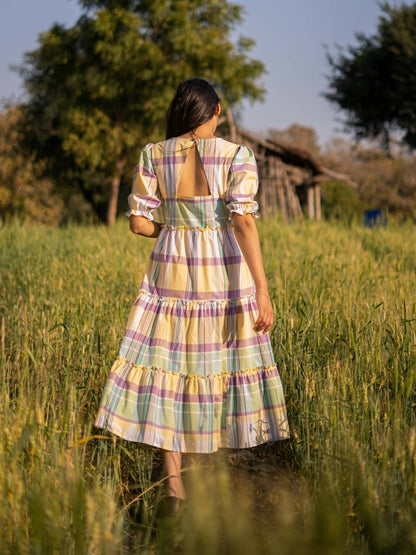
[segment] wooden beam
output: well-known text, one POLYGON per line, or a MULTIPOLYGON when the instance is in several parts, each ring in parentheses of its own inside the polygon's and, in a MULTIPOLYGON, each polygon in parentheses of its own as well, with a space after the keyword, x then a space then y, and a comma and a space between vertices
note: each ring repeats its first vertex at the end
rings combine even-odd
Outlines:
POLYGON ((322 168, 322 169, 321 173, 327 176, 332 179, 338 180, 344 182, 354 188, 358 188, 358 184, 349 178, 347 175, 330 170, 326 168, 322 168))

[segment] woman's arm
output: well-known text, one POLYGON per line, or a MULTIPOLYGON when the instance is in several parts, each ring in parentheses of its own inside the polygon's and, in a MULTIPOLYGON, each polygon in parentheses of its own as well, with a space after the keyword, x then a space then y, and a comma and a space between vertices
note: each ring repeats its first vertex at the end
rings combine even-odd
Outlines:
POLYGON ((256 299, 259 311, 259 315, 253 329, 257 332, 267 333, 271 329, 273 322, 273 309, 269 298, 267 282, 262 261, 262 257, 261 252, 257 229, 253 216, 249 214, 243 216, 232 212, 234 233, 250 271, 254 281, 256 289, 256 299))
POLYGON ((129 220, 130 225, 130 229, 133 233, 141 235, 147 237, 151 238, 155 238, 159 235, 161 228, 161 224, 153 221, 150 221, 146 218, 142 216, 130 215, 129 220))

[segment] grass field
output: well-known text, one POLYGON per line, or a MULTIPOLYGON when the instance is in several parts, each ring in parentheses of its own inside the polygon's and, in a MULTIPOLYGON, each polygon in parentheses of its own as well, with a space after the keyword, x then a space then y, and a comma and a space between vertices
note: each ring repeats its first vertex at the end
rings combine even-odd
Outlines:
POLYGON ((271 334, 275 355, 285 389, 292 440, 240 453, 224 453, 201 460, 189 459, 185 474, 190 500, 177 526, 154 521, 163 486, 158 485, 159 452, 104 435, 92 426, 104 381, 118 349, 129 309, 137 290, 154 241, 131 235, 123 219, 113 228, 78 226, 56 229, 12 223, 0 229, 1 270, 0 511, 0 553, 56 553, 93 554, 137 553, 262 554, 415 553, 416 544, 416 230, 411 226, 369 230, 356 226, 349 228, 326 223, 305 223, 289 226, 268 220, 258 223, 275 311, 275 324, 271 334))

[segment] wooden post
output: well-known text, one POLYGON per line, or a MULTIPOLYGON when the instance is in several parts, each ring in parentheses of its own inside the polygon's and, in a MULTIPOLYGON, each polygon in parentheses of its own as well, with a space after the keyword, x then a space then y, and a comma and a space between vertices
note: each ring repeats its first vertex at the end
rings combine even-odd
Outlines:
POLYGON ((314 187, 315 207, 315 216, 316 220, 320 220, 321 218, 321 204, 320 185, 318 184, 314 187))
POLYGON ((266 159, 259 167, 259 186, 260 184, 259 191, 259 201, 260 209, 261 213, 266 214, 267 208, 266 195, 267 187, 269 186, 268 181, 268 163, 266 159))
POLYGON ((278 189, 277 185, 278 175, 278 169, 276 166, 276 160, 273 160, 270 165, 269 176, 270 176, 269 180, 270 198, 269 200, 271 213, 275 214, 278 210, 278 189))
POLYGON ((290 180, 287 172, 284 172, 284 179, 288 211, 290 220, 294 220, 302 217, 302 210, 300 205, 299 198, 296 193, 296 189, 294 184, 290 180))
POLYGON ((299 197, 296 191, 296 186, 292 186, 293 201, 294 211, 295 217, 300 218, 304 217, 303 216, 302 208, 300 202, 299 197))
POLYGON ((313 191, 313 187, 309 184, 307 190, 306 188, 306 192, 308 203, 308 216, 310 220, 314 220, 315 218, 315 196, 313 191))
POLYGON ((310 185, 307 188, 307 200, 308 212, 308 216, 311 220, 315 219, 315 200, 314 187, 310 185))
POLYGON ((296 189, 294 185, 292 184, 290 188, 291 208, 293 216, 293 219, 301 218, 302 216, 302 210, 300 205, 299 198, 296 193, 296 189))
POLYGON ((278 196, 279 206, 284 221, 287 222, 288 220, 288 215, 285 197, 284 184, 284 168, 277 168, 278 161, 275 161, 277 173, 276 171, 276 183, 278 196))
POLYGON ((291 190, 291 186, 290 181, 288 177, 287 173, 283 168, 283 180, 285 196, 285 202, 289 221, 293 221, 294 217, 292 206, 291 190))

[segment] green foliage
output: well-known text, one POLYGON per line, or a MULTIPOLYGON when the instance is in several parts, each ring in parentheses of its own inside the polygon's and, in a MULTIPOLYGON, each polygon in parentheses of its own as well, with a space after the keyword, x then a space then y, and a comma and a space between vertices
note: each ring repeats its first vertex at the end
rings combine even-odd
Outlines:
POLYGON ((340 181, 334 180, 323 183, 321 187, 322 195, 322 212, 324 217, 330 220, 337 221, 350 222, 355 219, 361 219, 364 211, 364 206, 359 197, 357 191, 350 186, 340 181))
POLYGON ((325 94, 326 98, 337 105, 345 114, 345 128, 354 131, 357 138, 380 138, 387 147, 392 136, 400 134, 404 143, 416 149, 416 75, 414 69, 416 65, 416 4, 393 7, 386 3, 382 6, 384 15, 380 18, 377 34, 370 37, 360 34, 356 35, 358 45, 339 52, 337 56, 327 55, 332 74, 328 77, 329 91, 325 94))
MULTIPOLYGON (((332 144, 328 146, 323 159, 326 166, 349 175, 358 185, 357 193, 363 205, 361 211, 365 207, 385 210, 399 221, 410 220, 416 221, 416 156, 398 152, 394 155, 387 155, 385 151, 378 148, 367 146, 358 146, 343 140, 334 140, 332 144)), ((324 197, 323 202, 327 202, 324 197)))
POLYGON ((46 170, 47 166, 44 160, 38 160, 35 151, 26 151, 22 146, 27 134, 26 128, 27 116, 25 109, 20 106, 9 106, 0 116, 0 220, 7 221, 17 216, 23 221, 41 222, 50 225, 56 225, 64 223, 70 219, 76 221, 84 221, 94 219, 90 207, 79 192, 61 187, 57 187, 51 176, 46 170))
MULTIPOLYGON (((92 427, 104 381, 117 352, 129 310, 154 242, 129 233, 126 220, 112 227, 74 226, 53 230, 12 221, 1 228, 0 347, 0 542, 3 553, 84 553, 111 554, 133 551, 144 553, 250 553, 256 554, 413 553, 416 548, 416 383, 415 229, 411 225, 374 230, 312 222, 289 226, 274 220, 260 220, 259 231, 276 319, 271 335, 276 358, 285 390, 292 440, 237 453, 243 461, 268 456, 268 465, 228 462, 238 455, 225 449, 210 465, 185 472, 190 502, 178 524, 156 522, 157 506, 161 491, 151 467, 160 464, 156 450, 115 439, 92 427)), ((188 458, 187 469, 195 464, 188 458)))
POLYGON ((133 1, 83 2, 87 11, 71 29, 57 24, 41 35, 38 49, 25 55, 25 61, 21 69, 28 97, 26 122, 28 145, 46 165, 46 172, 52 175, 57 186, 81 191, 100 219, 112 223, 115 219, 120 182, 131 175, 138 158, 138 149, 147 142, 161 140, 164 135, 165 112, 177 86, 182 80, 194 76, 205 77, 217 87, 225 103, 235 104, 244 98, 261 99, 264 91, 255 83, 264 70, 263 63, 246 57, 254 42, 243 37, 234 45, 229 35, 241 18, 241 7, 229 2, 213 0, 192 2, 163 0, 147 1, 133 1))
POLYGON ((23 220, 37 221, 52 224, 60 221, 63 207, 63 199, 53 194, 53 184, 50 179, 42 177, 43 167, 41 163, 36 163, 34 154, 27 156, 22 153, 19 145, 22 140, 22 133, 19 123, 23 117, 22 110, 16 107, 9 107, 0 116, 0 219, 4 221, 18 216, 23 220))

